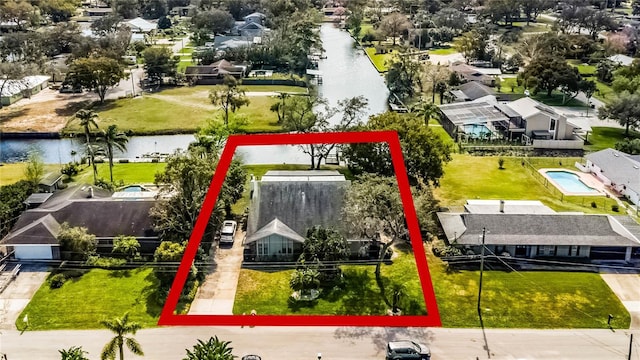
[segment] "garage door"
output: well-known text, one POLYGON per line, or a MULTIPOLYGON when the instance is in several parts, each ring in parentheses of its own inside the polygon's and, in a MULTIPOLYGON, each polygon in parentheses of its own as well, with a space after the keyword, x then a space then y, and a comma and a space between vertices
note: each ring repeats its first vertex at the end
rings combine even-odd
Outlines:
POLYGON ((15 254, 14 254, 17 259, 45 259, 49 260, 52 259, 52 254, 50 246, 15 246, 14 248, 15 254))
POLYGON ((625 260, 626 249, 625 247, 591 247, 590 256, 591 260, 625 260))

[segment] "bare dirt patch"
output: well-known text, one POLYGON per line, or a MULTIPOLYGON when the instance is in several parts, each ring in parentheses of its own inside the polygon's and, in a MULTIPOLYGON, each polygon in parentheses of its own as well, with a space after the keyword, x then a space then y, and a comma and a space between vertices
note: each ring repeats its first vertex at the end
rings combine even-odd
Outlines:
POLYGON ((0 130, 4 132, 59 132, 64 128, 69 118, 75 114, 78 110, 88 107, 93 101, 97 100, 97 96, 93 93, 69 94, 62 94, 57 91, 50 89, 46 89, 28 99, 23 99, 9 106, 3 107, 0 111, 0 130))

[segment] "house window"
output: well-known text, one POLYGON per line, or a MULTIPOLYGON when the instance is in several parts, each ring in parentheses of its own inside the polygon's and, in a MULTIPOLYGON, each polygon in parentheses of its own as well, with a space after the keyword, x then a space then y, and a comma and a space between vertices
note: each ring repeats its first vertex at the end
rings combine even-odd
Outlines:
POLYGON ((573 257, 579 256, 580 252, 580 246, 572 245, 571 247, 570 256, 575 256, 573 257))
POLYGON ((549 130, 552 131, 554 131, 556 127, 556 121, 555 119, 551 119, 550 122, 550 126, 549 130))
POLYGON ((264 256, 269 255, 269 240, 268 238, 266 239, 262 239, 258 241, 257 246, 257 255, 260 256, 264 256))

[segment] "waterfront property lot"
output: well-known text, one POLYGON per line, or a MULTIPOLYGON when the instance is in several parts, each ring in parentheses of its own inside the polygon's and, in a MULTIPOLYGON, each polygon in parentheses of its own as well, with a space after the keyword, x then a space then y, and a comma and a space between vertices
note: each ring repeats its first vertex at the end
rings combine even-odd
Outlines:
POLYGON ((17 328, 24 328, 22 320, 26 314, 29 320, 28 330, 84 329, 101 328, 99 321, 121 316, 128 311, 131 320, 139 323, 144 327, 155 327, 162 307, 156 303, 156 292, 158 281, 150 268, 145 268, 126 270, 110 270, 94 269, 90 270, 80 277, 67 280, 60 289, 51 289, 46 281, 35 294, 16 322, 17 328))
MULTIPOLYGON (((343 275, 343 280, 341 284, 332 288, 324 288, 319 299, 311 303, 306 304, 289 302, 289 297, 292 293, 289 283, 293 270, 265 271, 242 269, 239 278, 233 311, 234 314, 250 313, 254 309, 258 314, 281 315, 384 315, 389 307, 385 304, 375 278, 375 265, 342 265, 343 275)), ((405 314, 425 315, 425 304, 414 258, 411 252, 404 250, 396 250, 397 257, 393 258, 393 263, 382 265, 381 273, 386 285, 386 297, 391 300, 391 284, 403 284, 401 307, 405 314)))
MULTIPOLYGON (((10 163, 8 164, 2 164, 0 167, 0 186, 9 185, 21 180, 25 179, 24 173, 28 163, 10 163)), ((44 167, 44 173, 46 174, 52 172, 59 172, 60 166, 56 164, 45 164, 44 167)))
MULTIPOLYGON (((462 206, 467 199, 537 200, 557 211, 579 211, 587 213, 605 213, 620 214, 612 211, 612 205, 617 203, 614 199, 598 196, 564 196, 552 185, 545 187, 541 181, 530 167, 522 165, 523 158, 513 157, 504 157, 504 169, 498 169, 498 156, 482 157, 454 154, 452 161, 445 166, 445 174, 440 181, 440 186, 434 190, 434 194, 440 201, 443 206, 462 206), (591 204, 592 200, 596 202, 595 209, 591 204)), ((535 169, 548 168, 566 168, 575 170, 574 164, 580 158, 528 158, 527 160, 535 169)))
MULTIPOLYGON (((613 314, 612 328, 628 328, 630 323, 629 314, 620 301, 597 273, 542 271, 537 272, 531 271, 524 272, 484 271, 481 304, 484 326, 491 328, 607 328, 608 315, 613 314)), ((479 279, 479 271, 455 270, 448 269, 445 263, 427 251, 428 261, 442 323, 446 327, 480 327, 477 306, 479 279)))
MULTIPOLYGON (((137 134, 163 134, 195 132, 211 119, 221 120, 222 111, 211 103, 208 96, 214 86, 195 86, 168 89, 134 98, 122 99, 107 102, 102 105, 95 105, 93 109, 100 115, 98 123, 101 128, 105 128, 109 125, 116 124, 119 129, 137 134)), ((305 88, 285 86, 243 86, 246 92, 250 94, 250 103, 248 107, 243 107, 236 112, 235 117, 245 117, 248 124, 242 128, 247 132, 276 132, 282 129, 277 123, 277 115, 269 110, 270 106, 279 100, 269 95, 274 92, 282 91, 289 92, 306 92, 305 88), (261 96, 262 91, 265 95, 261 96)), ((70 121, 64 131, 75 132, 81 131, 77 121, 70 121)))

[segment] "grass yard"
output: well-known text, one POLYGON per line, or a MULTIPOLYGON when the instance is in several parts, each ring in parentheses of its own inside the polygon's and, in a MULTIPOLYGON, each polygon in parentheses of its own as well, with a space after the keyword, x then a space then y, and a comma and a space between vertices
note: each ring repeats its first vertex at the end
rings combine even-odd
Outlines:
POLYGON ((454 147, 455 143, 451 137, 437 120, 433 119, 430 119, 429 124, 429 128, 436 133, 441 140, 446 144, 450 144, 449 145, 454 147))
POLYGON ((389 60, 390 62, 396 52, 392 50, 391 52, 383 54, 376 54, 376 47, 366 47, 365 50, 366 53, 369 57, 376 68, 378 72, 382 73, 388 70, 387 63, 389 60))
POLYGON ((45 282, 31 300, 16 322, 18 328, 23 328, 22 319, 27 314, 29 319, 29 330, 86 329, 102 328, 98 321, 121 316, 128 311, 131 320, 140 323, 144 328, 156 326, 161 309, 155 300, 155 291, 158 282, 150 267, 131 270, 111 270, 93 269, 78 278, 67 280, 60 289, 50 289, 49 284, 45 282))
MULTIPOLYGON (((195 132, 210 119, 215 117, 220 118, 221 111, 210 103, 208 95, 213 86, 196 86, 194 87, 182 87, 163 90, 159 92, 130 99, 121 99, 107 102, 103 105, 95 105, 94 110, 100 115, 99 126, 103 128, 115 123, 121 130, 130 131, 136 134, 166 134, 195 132)), ((245 116, 249 123, 243 128, 247 132, 276 132, 281 131, 281 127, 276 124, 277 115, 269 110, 270 106, 278 100, 269 96, 251 96, 249 106, 243 107, 236 112, 235 116, 245 116)), ((262 86, 242 86, 248 92, 283 91, 294 92, 307 90, 302 88, 289 86, 262 86)), ((65 132, 77 132, 81 131, 77 121, 73 120, 69 122, 65 128, 65 132)))
MULTIPOLYGON (((589 144, 585 148, 590 151, 597 151, 609 148, 615 148, 616 143, 624 140, 628 136, 624 136, 625 128, 603 127, 592 127, 593 132, 589 134, 589 144)), ((630 130, 628 138, 633 139, 640 138, 640 132, 630 130)))
MULTIPOLYGON (((0 164, 0 186, 12 184, 21 180, 25 179, 24 172, 28 163, 8 163, 6 164, 0 164)), ((44 172, 45 176, 47 173, 54 172, 59 173, 60 166, 56 164, 44 164, 44 172)))
MULTIPOLYGON (((484 271, 481 305, 484 325, 490 328, 607 328, 608 314, 613 314, 612 327, 620 329, 628 328, 630 323, 629 314, 619 300, 598 274, 574 272, 518 272, 484 271)), ((448 271, 445 263, 427 251, 429 266, 443 327, 480 327, 477 310, 479 271, 448 271)))
MULTIPOLYGON (((164 171, 167 163, 114 163, 113 172, 114 182, 123 181, 125 185, 130 184, 135 184, 154 183, 156 173, 164 171)), ((93 175, 90 167, 83 167, 83 171, 74 177, 74 181, 80 182, 93 183, 93 175)), ((109 182, 109 167, 108 163, 97 164, 98 170, 98 178, 101 178, 109 182)))
POLYGON ((596 72, 596 66, 591 65, 581 62, 583 61, 577 60, 568 60, 568 63, 572 66, 577 68, 581 76, 593 76, 596 72))
MULTIPOLYGON (((439 187, 434 190, 434 194, 440 201, 442 206, 462 206, 467 199, 537 200, 557 211, 578 211, 588 213, 605 213, 620 214, 611 211, 611 205, 616 204, 615 200, 601 196, 561 196, 558 190, 550 183, 547 188, 531 174, 530 170, 521 165, 521 158, 511 157, 503 157, 505 161, 503 170, 498 170, 498 157, 494 156, 480 157, 458 154, 453 154, 453 160, 445 166, 445 175, 441 178, 439 187), (597 208, 591 207, 591 201, 595 201, 597 208)), ((528 158, 535 168, 567 168, 575 170, 574 163, 580 158, 528 158)))
MULTIPOLYGON (((559 91, 553 91, 550 97, 546 95, 546 91, 542 91, 537 94, 530 96, 534 99, 547 105, 554 106, 582 107, 586 107, 586 104, 574 98, 563 104, 563 94, 559 91)), ((515 77, 503 78, 500 87, 500 92, 506 94, 510 93, 523 94, 525 90, 523 86, 519 86, 515 77), (513 91, 511 90, 513 85, 513 91)))
POLYGON ((451 46, 446 47, 430 49, 428 50, 429 54, 436 55, 449 55, 457 53, 458 51, 455 47, 451 46))
MULTIPOLYGON (((253 308, 258 314, 281 315, 384 315, 388 308, 383 299, 375 279, 375 265, 342 265, 344 280, 340 286, 324 290, 320 298, 309 305, 303 306, 290 304, 288 299, 292 291, 289 286, 289 281, 293 270, 269 272, 244 269, 241 270, 233 311, 234 314, 250 313, 253 308)), ((398 257, 394 259, 393 264, 382 266, 381 274, 384 280, 389 281, 386 285, 388 290, 390 282, 403 284, 404 295, 400 301, 400 307, 408 314, 425 314, 425 306, 414 257, 411 253, 397 250, 398 257)), ((389 290, 386 295, 390 299, 389 290)))

